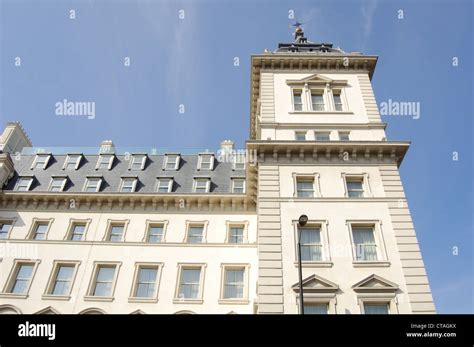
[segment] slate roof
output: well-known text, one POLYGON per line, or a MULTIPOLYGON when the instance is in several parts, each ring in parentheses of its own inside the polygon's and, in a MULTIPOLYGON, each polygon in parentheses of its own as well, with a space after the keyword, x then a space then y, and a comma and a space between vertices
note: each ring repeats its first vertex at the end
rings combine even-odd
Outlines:
POLYGON ((58 155, 52 154, 46 169, 31 169, 35 155, 22 155, 18 158, 12 157, 15 169, 15 175, 8 183, 4 190, 9 191, 14 190, 19 176, 35 176, 30 191, 37 192, 47 192, 53 176, 69 176, 63 192, 82 192, 87 176, 103 176, 103 182, 99 193, 108 193, 119 192, 122 177, 136 176, 138 180, 135 193, 151 193, 156 192, 157 177, 173 177, 174 181, 172 193, 192 193, 194 177, 211 177, 210 194, 216 193, 225 194, 231 193, 232 186, 231 178, 245 178, 245 170, 233 170, 233 162, 220 162, 216 156, 213 170, 197 170, 199 155, 181 155, 180 164, 178 170, 163 170, 163 163, 165 155, 152 155, 148 154, 144 170, 129 170, 130 159, 126 159, 125 155, 116 155, 111 170, 95 170, 99 155, 83 155, 78 170, 62 170, 67 156, 63 154, 58 155))

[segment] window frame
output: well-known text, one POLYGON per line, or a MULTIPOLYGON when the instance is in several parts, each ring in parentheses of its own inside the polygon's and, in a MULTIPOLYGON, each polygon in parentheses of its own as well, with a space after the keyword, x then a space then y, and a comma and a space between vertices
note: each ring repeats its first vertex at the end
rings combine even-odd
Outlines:
POLYGON ((82 158, 82 154, 77 154, 69 153, 71 154, 67 154, 63 165, 62 170, 69 170, 68 168, 68 164, 70 164, 70 159, 77 156, 75 165, 73 170, 77 170, 79 168, 82 158))
MULTIPOLYGON (((303 268, 305 267, 309 268, 314 267, 333 267, 329 238, 329 222, 326 220, 308 220, 307 224, 302 228, 313 228, 317 227, 320 231, 321 255, 321 260, 302 260, 301 263, 303 268)), ((294 265, 298 267, 298 249, 299 225, 297 220, 293 220, 293 230, 294 258, 294 265)))
POLYGON ((66 241, 75 242, 79 242, 86 241, 86 235, 90 224, 92 220, 92 219, 88 218, 90 219, 70 219, 67 231, 63 240, 66 241), (84 232, 81 240, 73 240, 72 238, 75 224, 76 225, 80 225, 78 224, 83 224, 84 226, 84 232))
POLYGON ((194 177, 193 182, 193 193, 202 194, 210 193, 210 187, 211 181, 210 177, 194 177), (206 191, 204 192, 198 192, 196 191, 198 183, 198 181, 203 181, 206 180, 206 191))
POLYGON ((246 179, 242 177, 231 177, 232 189, 232 193, 239 194, 245 194, 246 192, 246 179), (243 192, 235 192, 235 185, 236 181, 242 181, 243 183, 243 192))
POLYGON ((104 242, 117 243, 126 242, 126 233, 128 228, 129 220, 116 220, 108 219, 107 222, 106 232, 103 239, 104 242), (120 241, 111 241, 110 239, 112 235, 111 233, 114 226, 123 226, 123 231, 122 236, 120 241))
POLYGON ((172 192, 174 183, 174 178, 172 177, 157 177, 155 192, 163 194, 170 193, 172 192), (166 193, 165 192, 161 192, 159 191, 160 187, 160 181, 163 180, 168 180, 168 188, 166 193))
POLYGON ((345 93, 345 88, 341 87, 337 87, 333 88, 331 86, 330 90, 331 96, 332 112, 341 113, 345 113, 349 112, 348 107, 347 99, 345 93), (342 110, 337 110, 336 108, 335 97, 334 99, 335 94, 340 96, 342 110))
POLYGON ((203 299, 205 279, 205 275, 207 264, 205 263, 177 263, 178 270, 177 273, 177 279, 175 288, 175 292, 173 302, 175 304, 182 304, 180 303, 189 304, 202 304, 204 300, 203 299), (181 280, 183 269, 197 269, 200 268, 200 273, 199 290, 197 298, 187 298, 179 297, 179 295, 181 284, 181 280))
POLYGON ((106 153, 102 153, 104 154, 99 154, 96 165, 95 170, 105 170, 110 171, 112 167, 114 162, 115 156, 114 154, 106 153), (106 157, 109 157, 109 161, 107 165, 107 169, 101 168, 102 162, 106 157))
POLYGON ((249 279, 250 263, 222 263, 221 266, 220 292, 218 303, 221 304, 249 304, 249 279), (243 298, 225 298, 225 280, 226 270, 231 269, 241 269, 244 271, 243 286, 243 298))
POLYGON ((33 170, 45 170, 48 166, 50 160, 52 156, 51 153, 36 153, 35 157, 32 164, 31 165, 30 169, 33 170), (41 157, 45 157, 45 162, 44 162, 42 167, 37 168, 36 166, 38 163, 38 159, 41 157))
POLYGON ((315 131, 314 134, 315 141, 327 142, 331 141, 331 131, 315 131), (326 136, 327 134, 327 140, 322 140, 318 139, 319 134, 320 135, 322 135, 326 136))
POLYGON ((167 242, 166 241, 166 233, 168 224, 168 220, 151 220, 147 219, 146 222, 146 227, 143 239, 142 240, 143 243, 155 244, 159 244, 167 242), (158 226, 162 226, 163 230, 161 240, 160 242, 149 242, 150 230, 152 227, 160 225, 158 226))
POLYGON ((373 195, 370 186, 369 178, 370 178, 368 173, 348 173, 343 172, 341 175, 343 179, 344 189, 344 197, 354 199, 361 199, 369 197, 373 197, 373 195), (348 185, 347 187, 347 182, 351 182, 353 180, 362 180, 363 194, 361 197, 350 197, 349 194, 348 185))
POLYGON ((121 182, 119 188, 119 192, 122 193, 135 193, 138 181, 138 179, 136 176, 132 177, 128 176, 122 176, 121 178, 121 182), (132 180, 131 191, 123 191, 126 181, 127 182, 132 180))
POLYGON ((119 272, 122 264, 122 262, 106 261, 94 261, 91 276, 87 290, 86 294, 84 297, 84 301, 113 301, 119 272), (114 272, 114 277, 112 281, 111 291, 109 296, 95 296, 94 293, 96 289, 97 283, 97 279, 100 267, 114 267, 115 271, 114 272))
POLYGON ((181 155, 177 153, 168 153, 164 155, 163 165, 162 170, 167 171, 177 171, 179 168, 181 157, 181 155), (176 156, 176 160, 174 168, 168 168, 168 165, 170 156, 176 156))
POLYGON ((215 162, 215 157, 213 153, 199 153, 198 161, 198 165, 197 170, 200 171, 204 170, 205 171, 212 171, 214 170, 215 162), (209 163, 209 167, 203 167, 203 160, 205 157, 209 157, 210 161, 209 163))
POLYGON ((308 140, 307 135, 308 135, 308 131, 295 131, 295 141, 306 141, 308 140), (299 136, 303 135, 304 137, 304 139, 302 140, 298 138, 299 136))
POLYGON ((320 183, 320 173, 316 172, 308 173, 298 173, 294 172, 292 173, 293 179, 293 197, 300 199, 311 199, 318 198, 322 197, 320 183), (313 182, 313 197, 299 197, 298 194, 298 180, 312 180, 313 182))
POLYGON ((128 170, 133 171, 143 171, 146 165, 146 164, 148 157, 146 153, 135 153, 131 155, 131 159, 130 161, 128 170), (135 163, 136 165, 136 160, 138 157, 142 157, 141 159, 140 168, 134 168, 135 163))
POLYGON ((248 228, 249 222, 247 221, 233 221, 227 220, 226 223, 226 236, 224 242, 226 244, 238 245, 243 244, 247 244, 249 243, 248 238, 248 228), (230 236, 231 238, 230 232, 232 227, 242 227, 243 229, 243 236, 242 243, 231 243, 230 240, 230 236))
POLYGON ((233 169, 234 171, 239 170, 245 170, 246 168, 246 158, 245 154, 241 153, 236 153, 233 157, 233 169), (238 165, 240 165, 240 164, 244 166, 242 168, 238 168, 237 164, 238 165), (244 158, 242 159, 244 160, 240 161, 236 158, 244 158))
POLYGON ((31 287, 33 281, 38 267, 41 261, 38 259, 34 260, 30 259, 14 259, 8 276, 2 291, 0 297, 11 298, 28 298, 31 287), (33 265, 31 276, 28 281, 28 284, 24 293, 12 293, 21 265, 33 265))
POLYGON ((36 217, 32 219, 30 227, 26 238, 27 240, 40 241, 47 241, 48 239, 48 235, 51 228, 51 226, 54 220, 54 218, 36 218, 36 217), (44 225, 48 225, 45 233, 44 234, 44 239, 40 240, 38 240, 34 238, 36 234, 37 226, 41 225, 40 224, 44 225))
POLYGON ((185 235, 183 242, 184 243, 190 245, 200 245, 206 243, 207 243, 207 230, 209 222, 209 221, 206 220, 202 221, 196 221, 186 220, 186 224, 185 235), (202 226, 202 235, 201 242, 199 243, 194 243, 188 242, 189 232, 189 231, 191 227, 195 227, 198 226, 202 226))
POLYGON ((86 176, 86 178, 83 189, 83 192, 88 193, 95 193, 100 192, 101 187, 104 180, 102 176, 86 176), (90 192, 92 191, 87 191, 87 189, 91 180, 96 180, 97 178, 98 182, 96 189, 94 190, 96 191, 90 192))
POLYGON ((35 176, 28 176, 22 175, 24 176, 18 176, 17 181, 15 184, 14 191, 22 192, 26 192, 31 190, 31 187, 33 183, 34 177, 35 176), (23 180, 27 180, 29 181, 26 187, 26 190, 21 190, 17 189, 20 187, 20 182, 23 180))
POLYGON ((385 244, 385 240, 384 235, 382 228, 382 220, 347 220, 346 223, 349 233, 350 240, 351 244, 351 248, 352 262, 354 267, 370 267, 379 266, 386 267, 390 266, 390 262, 388 256, 385 244), (363 228, 373 227, 374 239, 376 247, 377 256, 377 260, 358 260, 356 247, 353 236, 353 229, 359 227, 365 227, 363 228))
POLYGON ((348 131, 338 131, 338 135, 339 141, 350 141, 350 133, 352 132, 348 131), (344 135, 342 134, 347 135, 347 140, 343 140, 341 137, 341 135, 344 135))
POLYGON ((134 272, 132 284, 128 300, 128 302, 151 302, 155 303, 158 302, 159 289, 161 282, 162 269, 164 265, 162 262, 136 262, 134 268, 134 272), (152 268, 157 270, 155 282, 155 291, 153 296, 149 297, 139 297, 135 295, 137 295, 139 275, 141 269, 145 269, 148 268, 152 268))
POLYGON ((54 260, 53 264, 44 292, 42 296, 43 299, 59 299, 61 298, 66 299, 70 299, 76 277, 81 261, 77 260, 54 260), (53 294, 54 286, 56 283, 58 273, 61 266, 65 266, 74 267, 73 273, 71 277, 70 286, 68 293, 61 295, 53 294))
POLYGON ((294 112, 303 112, 305 111, 304 88, 300 87, 295 87, 297 88, 291 88, 291 92, 292 110, 294 112), (301 99, 301 110, 297 110, 295 106, 296 105, 295 100, 295 94, 298 93, 298 91, 301 99))
MULTIPOLYGON (((7 233, 2 233, 6 235, 5 238, 0 238, 0 240, 8 240, 10 236, 15 223, 17 219, 18 218, 11 218, 5 217, 7 218, 2 217, 1 219, 0 217, 0 225, 5 226, 3 225, 9 224, 10 226, 10 227, 7 233)), ((1 236, 1 232, 0 234, 1 236)))
POLYGON ((326 93, 326 88, 320 87, 309 87, 308 89, 309 93, 309 97, 310 111, 315 112, 327 112, 329 111, 327 106, 326 93), (323 110, 315 110, 314 107, 312 97, 313 97, 313 92, 317 92, 314 95, 321 96, 323 102, 322 107, 323 105, 323 110))
POLYGON ((63 192, 67 182, 68 178, 68 176, 51 176, 50 185, 49 183, 48 190, 50 192, 63 192), (61 179, 62 181, 59 191, 54 191, 52 190, 54 181, 61 179))

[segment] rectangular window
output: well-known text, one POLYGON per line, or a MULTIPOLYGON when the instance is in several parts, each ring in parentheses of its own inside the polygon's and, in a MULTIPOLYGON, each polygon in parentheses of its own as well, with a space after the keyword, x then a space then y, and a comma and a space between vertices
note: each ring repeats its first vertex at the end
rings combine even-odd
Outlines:
POLYGON ((357 261, 377 261, 377 248, 375 240, 374 231, 374 227, 352 227, 353 238, 354 242, 355 252, 355 257, 357 261))
POLYGON ((328 304, 326 303, 305 303, 304 306, 304 313, 307 314, 328 314, 328 304))
POLYGON ((52 192, 59 192, 63 191, 66 183, 66 177, 53 177, 50 185, 50 189, 48 189, 52 192))
POLYGON ((234 170, 245 170, 245 156, 244 154, 234 155, 234 170))
POLYGON ((119 242, 123 241, 123 237, 124 233, 125 225, 121 224, 111 224, 109 228, 109 234, 108 241, 113 242, 119 242))
POLYGON ((214 157, 213 155, 201 154, 200 157, 200 165, 198 169, 203 170, 211 170, 213 169, 214 157))
POLYGON ((245 268, 226 268, 224 272, 224 292, 223 299, 244 299, 244 286, 245 268))
POLYGON ((295 135, 295 140, 298 141, 306 141, 306 137, 307 133, 305 132, 296 132, 295 135))
POLYGON ((138 178, 122 178, 122 180, 120 190, 122 192, 134 192, 136 187, 137 179, 138 178))
POLYGON ((202 243, 203 239, 204 226, 200 225, 189 225, 188 230, 186 242, 189 243, 202 243))
POLYGON ((336 111, 343 111, 343 105, 341 96, 341 92, 339 91, 333 91, 333 95, 334 105, 336 111))
POLYGON ((102 170, 110 170, 112 166, 114 157, 113 155, 109 155, 101 154, 98 159, 97 168, 95 169, 102 170))
POLYGON ((313 90, 311 92, 311 96, 312 110, 315 111, 324 111, 325 109, 324 99, 323 96, 323 91, 313 90))
POLYGON ((301 261, 322 261, 322 251, 321 236, 320 227, 314 226, 308 226, 310 227, 298 228, 300 234, 301 254, 301 261))
POLYGON ((165 156, 165 165, 164 169, 167 170, 177 170, 179 166, 179 155, 173 155, 169 154, 165 156))
POLYGON ((140 266, 138 269, 134 297, 139 298, 152 298, 156 296, 157 286, 158 267, 140 266))
POLYGON ((2 221, 0 221, 0 240, 5 239, 7 239, 12 226, 12 222, 2 221))
POLYGON ((71 227, 70 238, 70 240, 75 241, 79 241, 83 240, 86 228, 86 223, 73 223, 71 227))
POLYGON ((388 303, 364 303, 364 313, 367 314, 389 314, 389 307, 388 303))
POLYGON ((14 274, 14 279, 11 284, 10 288, 7 292, 14 294, 27 294, 30 284, 34 270, 35 264, 31 263, 17 263, 16 268, 14 274))
POLYGON ((116 268, 116 265, 97 265, 96 273, 91 293, 92 296, 106 297, 110 297, 112 294, 116 268))
POLYGON ((139 170, 143 170, 143 169, 145 165, 147 156, 145 155, 140 155, 136 154, 132 156, 132 160, 130 166, 130 170, 138 171, 139 170))
POLYGON ((33 179, 32 177, 19 177, 16 186, 16 191, 29 191, 32 183, 33 179))
POLYGON ((293 90, 293 101, 294 111, 302 111, 303 109, 302 91, 300 90, 293 90))
POLYGON ((328 132, 321 132, 319 133, 315 133, 315 137, 316 141, 330 141, 330 133, 328 132))
POLYGON ((75 271, 75 265, 69 264, 58 264, 57 267, 50 294, 53 295, 64 296, 69 295, 71 289, 73 278, 75 271))
POLYGON ((162 193, 167 193, 172 191, 173 178, 159 178, 157 182, 157 192, 162 193))
POLYGON ((245 179, 232 179, 232 185, 233 193, 236 193, 241 194, 245 193, 245 179))
POLYGON ((208 193, 209 191, 210 183, 210 179, 206 178, 200 178, 194 180, 194 192, 197 193, 208 193))
POLYGON ((163 237, 164 227, 163 225, 150 225, 148 231, 147 243, 158 243, 162 242, 163 237))
POLYGON ((66 158, 65 162, 64 167, 63 169, 68 170, 76 170, 78 167, 80 162, 81 156, 82 155, 68 155, 66 158))
POLYGON ((228 243, 235 244, 242 244, 244 241, 244 227, 242 226, 230 226, 229 228, 228 243))
POLYGON ((314 179, 308 178, 297 178, 296 187, 297 185, 297 197, 307 198, 314 197, 314 179))
POLYGON ((84 189, 85 192, 97 192, 99 191, 101 186, 102 178, 96 177, 91 177, 86 179, 86 183, 84 189))
POLYGON ((183 299, 198 299, 200 295, 200 280, 202 268, 201 267, 197 268, 185 267, 181 269, 181 273, 178 294, 178 298, 183 299))
POLYGON ((49 227, 49 223, 45 222, 39 222, 35 224, 32 239, 37 240, 44 240, 46 239, 46 235, 49 227))
POLYGON ((349 138, 349 134, 351 133, 347 132, 339 132, 339 140, 342 141, 348 141, 350 140, 349 138))
POLYGON ((45 169, 48 163, 50 156, 50 155, 41 154, 37 154, 35 158, 34 163, 32 168, 35 169, 45 169))
POLYGON ((347 178, 346 181, 347 191, 348 197, 358 198, 363 197, 364 197, 363 178, 347 178))

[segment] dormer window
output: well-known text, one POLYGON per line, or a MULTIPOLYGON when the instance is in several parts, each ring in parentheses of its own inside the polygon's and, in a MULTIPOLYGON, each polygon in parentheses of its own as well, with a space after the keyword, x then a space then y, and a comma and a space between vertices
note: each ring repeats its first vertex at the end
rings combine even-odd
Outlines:
POLYGON ((325 110, 324 97, 324 91, 322 90, 311 90, 311 100, 312 110, 315 111, 323 111, 325 110))
POLYGON ((68 154, 65 161, 63 168, 63 170, 77 170, 80 164, 80 159, 81 161, 82 155, 80 154, 68 154))
POLYGON ((293 91, 293 103, 294 111, 302 111, 303 109, 303 105, 302 90, 298 90, 296 89, 294 90, 293 91))
POLYGON ((156 189, 158 193, 168 193, 172 191, 173 182, 173 178, 164 177, 160 177, 157 181, 157 189, 156 189))
POLYGON ((99 155, 99 156, 96 168, 96 170, 110 170, 112 167, 113 163, 114 155, 106 154, 99 155))
POLYGON ((88 177, 86 180, 85 186, 84 188, 84 192, 99 192, 101 187, 102 179, 102 177, 88 177))
POLYGON ((238 154, 234 156, 234 170, 245 170, 245 155, 243 154, 238 154))
POLYGON ((120 192, 135 192, 137 182, 137 178, 135 177, 123 177, 121 183, 120 188, 120 192))
POLYGON ((49 154, 37 154, 32 165, 31 169, 46 169, 47 166, 50 158, 52 156, 49 154))
POLYGON ((201 154, 199 155, 198 170, 213 170, 214 164, 214 155, 212 154, 201 154))
POLYGON ((135 171, 143 170, 145 166, 147 157, 145 154, 134 154, 131 159, 130 168, 128 169, 135 171))
POLYGON ((180 155, 178 154, 166 154, 165 156, 163 170, 178 170, 179 166, 180 159, 180 155))
POLYGON ((233 178, 232 181, 232 192, 235 193, 241 194, 245 193, 245 179, 243 178, 233 178))
POLYGON ((194 181, 194 187, 193 191, 196 193, 208 193, 210 190, 210 178, 195 178, 194 181))
POLYGON ((16 185, 15 188, 16 191, 29 191, 31 187, 33 181, 33 177, 19 177, 16 185))
POLYGON ((67 177, 53 177, 50 184, 49 189, 49 191, 54 192, 61 192, 63 191, 67 181, 67 177))

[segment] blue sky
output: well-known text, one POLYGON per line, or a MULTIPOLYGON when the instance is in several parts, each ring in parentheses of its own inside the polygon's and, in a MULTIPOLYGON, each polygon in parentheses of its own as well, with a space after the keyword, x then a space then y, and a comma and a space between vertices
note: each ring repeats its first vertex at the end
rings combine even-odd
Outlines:
POLYGON ((249 135, 249 55, 276 48, 278 43, 292 40, 288 10, 294 10, 310 40, 330 42, 348 52, 358 51, 379 56, 379 62, 372 82, 378 103, 389 100, 421 102, 421 118, 386 116, 388 140, 411 140, 413 145, 400 168, 438 312, 443 313, 473 313, 473 197, 472 134, 473 97, 472 80, 473 6, 470 0, 432 1, 251 1, 247 0, 183 1, 120 0, 116 1, 0 0, 0 122, 20 120, 36 146, 97 146, 103 139, 112 139, 117 146, 200 149, 217 147, 223 139, 233 139, 241 149, 249 135), (95 101, 96 118, 56 116, 55 103, 64 99, 75 101, 95 101), (459 161, 452 161, 453 151, 459 152, 459 161), (21 66, 15 66, 15 57, 21 58, 21 66), (130 58, 130 66, 124 66, 125 56, 130 58), (234 67, 234 57, 239 57, 240 65, 234 67), (69 19, 71 9, 75 10, 75 19, 69 19), (458 66, 453 66, 453 56, 458 58, 458 66), (179 105, 184 105, 185 113, 179 113, 179 105), (179 10, 184 10, 184 19, 179 18, 179 10), (453 247, 458 247, 458 255, 453 255, 453 247), (403 19, 398 18, 399 10, 403 11, 403 19))

